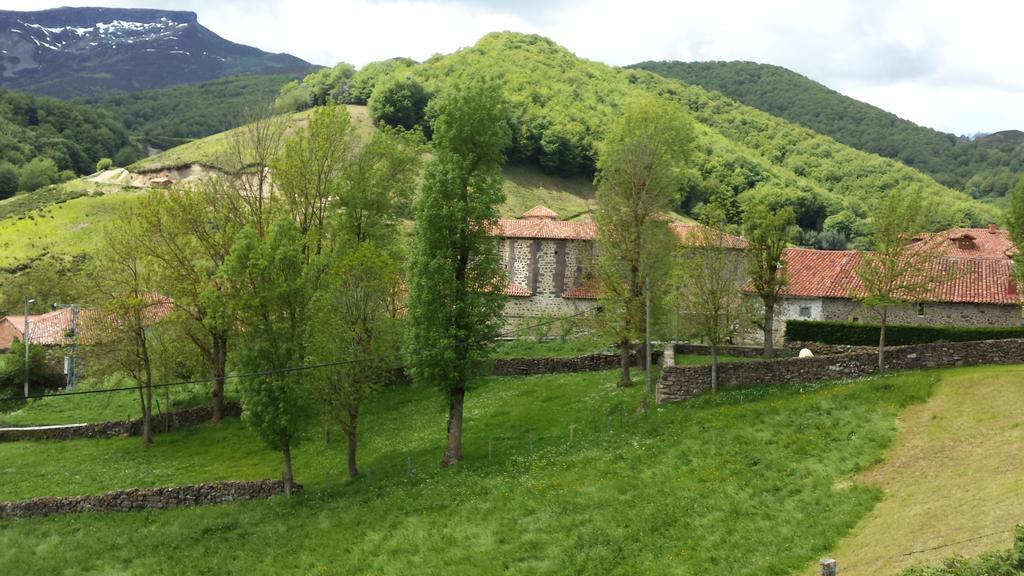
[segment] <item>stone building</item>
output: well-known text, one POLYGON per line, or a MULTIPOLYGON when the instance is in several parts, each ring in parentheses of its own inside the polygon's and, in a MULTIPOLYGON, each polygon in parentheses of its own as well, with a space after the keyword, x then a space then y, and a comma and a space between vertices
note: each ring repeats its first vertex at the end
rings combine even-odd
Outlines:
MULTIPOLYGON (((502 241, 502 262, 506 270, 508 281, 505 293, 510 297, 505 307, 505 319, 512 326, 531 324, 543 318, 565 317, 596 308, 599 294, 594 270, 596 223, 592 221, 562 221, 554 211, 540 205, 524 213, 519 219, 500 219, 495 233, 502 241)), ((674 222, 669 226, 681 244, 703 242, 699 224, 674 222)), ((726 234, 722 240, 727 248, 741 250, 747 246, 745 239, 726 234)))
POLYGON ((542 318, 567 316, 596 308, 598 294, 593 282, 592 271, 596 225, 591 221, 560 221, 556 213, 543 206, 537 206, 523 214, 520 219, 499 219, 495 234, 502 241, 502 262, 508 277, 506 293, 509 297, 505 307, 505 318, 512 327, 527 324, 542 318))
MULTIPOLYGON (((892 324, 981 326, 1016 326, 1021 324, 1021 299, 1012 276, 1013 264, 1003 249, 1003 257, 963 257, 952 251, 934 261, 936 276, 949 279, 936 283, 920 301, 890 308, 887 321, 892 324)), ((829 251, 790 247, 785 253, 789 282, 777 307, 777 333, 780 338, 787 320, 819 320, 876 323, 878 313, 856 300, 863 288, 855 272, 863 254, 856 251, 829 251)), ((962 235, 952 231, 931 237, 943 241, 964 242, 962 235)), ((979 250, 975 247, 966 250, 979 250)))

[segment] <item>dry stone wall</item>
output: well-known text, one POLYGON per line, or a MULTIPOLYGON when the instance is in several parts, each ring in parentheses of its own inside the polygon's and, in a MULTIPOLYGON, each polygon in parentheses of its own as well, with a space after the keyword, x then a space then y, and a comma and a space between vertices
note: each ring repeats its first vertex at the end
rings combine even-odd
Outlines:
MULTIPOLYGON (((524 375, 534 375, 609 370, 619 366, 620 358, 619 354, 594 354, 577 357, 565 358, 523 358, 501 359, 496 360, 492 371, 493 375, 501 376, 524 375)), ((661 352, 655 351, 652 355, 656 363, 660 360, 661 352)), ((630 359, 636 364, 636 354, 634 353, 630 359)))
MULTIPOLYGON (((122 436, 138 436, 142 434, 143 423, 141 418, 132 420, 102 422, 60 426, 47 426, 0 429, 0 442, 6 442, 26 440, 64 440, 80 438, 108 438, 122 436)), ((153 416, 152 422, 153 430, 158 432, 175 430, 179 428, 196 425, 210 421, 212 417, 212 407, 202 406, 153 416)), ((222 411, 222 417, 239 417, 242 411, 241 404, 237 402, 226 402, 222 411)))
MULTIPOLYGON (((723 389, 782 384, 796 384, 865 376, 877 372, 877 352, 871 351, 805 358, 793 358, 748 362, 719 364, 719 387, 723 389)), ((927 344, 889 348, 886 352, 886 370, 900 370, 996 364, 1013 364, 1024 363, 1024 339, 1009 340, 927 344)), ((711 390, 711 366, 676 366, 674 358, 676 351, 675 346, 668 346, 662 358, 662 366, 656 390, 657 403, 682 401, 711 390)))
MULTIPOLYGON (((225 481, 175 487, 132 489, 89 496, 59 497, 43 497, 22 501, 0 502, 0 519, 23 518, 82 512, 127 512, 148 509, 158 509, 206 505, 267 498, 283 493, 283 480, 262 480, 258 481, 225 481)), ((300 492, 303 486, 293 483, 292 492, 300 492)))

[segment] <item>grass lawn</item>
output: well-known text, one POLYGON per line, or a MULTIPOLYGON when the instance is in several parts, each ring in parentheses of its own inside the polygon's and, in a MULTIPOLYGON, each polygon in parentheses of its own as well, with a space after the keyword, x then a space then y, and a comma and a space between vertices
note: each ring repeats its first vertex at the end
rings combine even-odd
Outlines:
MULTIPOLYGON (((928 549, 1008 529, 1024 521, 1024 388, 1024 367, 991 367, 945 373, 928 403, 910 408, 900 418, 900 436, 884 462, 857 477, 858 484, 879 486, 886 497, 834 552, 841 575, 848 576, 892 574, 915 563, 933 564, 954 554, 973 556, 983 551, 1009 548, 1012 534, 1002 533, 908 556, 909 552, 928 549)), ((810 568, 804 573, 809 576, 818 572, 810 568)))
MULTIPOLYGON (((141 410, 137 390, 35 399, 25 403, 9 403, 14 409, 7 412, 0 412, 0 426, 25 426, 67 424, 141 418, 141 410)), ((207 384, 154 390, 154 410, 168 410, 164 391, 170 393, 170 411, 211 403, 211 389, 207 384)), ((225 383, 225 393, 227 400, 239 398, 236 381, 230 380, 225 383)), ((131 386, 129 382, 118 382, 117 387, 131 386)), ((88 386, 82 385, 75 390, 89 390, 88 386)))
MULTIPOLYGON (((438 468, 445 428, 445 402, 437 390, 394 387, 377 396, 366 411, 361 463, 373 476, 343 481, 341 445, 326 446, 316 432, 296 453, 296 475, 308 488, 303 497, 190 509, 121 514, 84 514, 0 523, 0 573, 37 574, 123 573, 140 574, 641 574, 763 575, 791 573, 832 548, 879 501, 881 490, 844 480, 878 461, 897 434, 896 417, 906 406, 926 401, 937 376, 925 372, 814 387, 731 391, 653 410, 649 416, 630 416, 640 401, 640 390, 615 388, 616 372, 487 379, 467 395, 465 462, 451 469, 438 468), (569 426, 576 424, 575 440, 569 443, 569 426)), ((137 438, 0 444, 0 500, 42 495, 85 494, 132 486, 156 486, 229 478, 279 477, 279 456, 263 448, 239 420, 158 435, 155 446, 144 450, 137 438)))

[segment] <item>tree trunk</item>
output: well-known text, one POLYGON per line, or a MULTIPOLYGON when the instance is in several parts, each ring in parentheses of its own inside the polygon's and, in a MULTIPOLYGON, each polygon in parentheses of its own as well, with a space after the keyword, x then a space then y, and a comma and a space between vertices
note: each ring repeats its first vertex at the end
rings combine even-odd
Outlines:
POLYGON ((283 477, 284 493, 287 498, 291 496, 293 480, 292 465, 290 448, 290 444, 286 444, 283 449, 283 456, 284 472, 283 477))
POLYGON ((148 446, 152 444, 152 409, 153 395, 151 383, 147 383, 145 387, 145 395, 143 419, 143 439, 144 445, 148 446))
POLYGON ((349 477, 354 478, 359 475, 359 471, 357 467, 357 432, 358 410, 349 408, 348 415, 349 420, 348 425, 345 431, 347 438, 347 462, 349 477))
POLYGON ((775 303, 774 299, 764 299, 764 306, 765 313, 764 322, 764 358, 769 359, 774 358, 774 313, 775 303))
POLYGON ((885 370, 884 361, 885 335, 886 331, 887 308, 883 307, 882 309, 880 325, 880 332, 878 354, 878 370, 881 374, 885 370))
POLYGON ((631 348, 629 339, 624 339, 620 341, 620 358, 621 372, 619 384, 620 387, 628 387, 632 385, 630 372, 631 362, 630 354, 631 348))
POLYGON ((224 385, 226 373, 227 353, 227 336, 214 336, 213 341, 212 363, 213 381, 212 416, 212 421, 217 424, 222 419, 224 402, 224 385))
POLYGON ((718 354, 717 345, 712 344, 710 347, 711 353, 711 384, 712 392, 715 393, 718 391, 718 354))
POLYGON ((447 445, 441 464, 444 468, 445 467, 463 460, 462 445, 463 407, 464 402, 465 390, 462 386, 449 392, 450 403, 448 425, 447 445))

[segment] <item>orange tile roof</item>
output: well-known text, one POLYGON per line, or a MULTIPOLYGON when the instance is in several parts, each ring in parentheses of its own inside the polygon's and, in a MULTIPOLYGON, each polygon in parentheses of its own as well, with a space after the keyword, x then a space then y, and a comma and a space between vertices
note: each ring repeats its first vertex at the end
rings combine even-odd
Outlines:
POLYGON ((537 205, 523 214, 520 218, 529 219, 557 219, 558 215, 557 213, 543 205, 537 205))
MULTIPOLYGON (((951 279, 934 285, 924 299, 931 302, 1015 305, 1020 304, 1020 296, 1012 279, 1012 261, 1004 258, 974 258, 940 257, 929 262, 935 275, 951 279)), ((785 253, 789 283, 783 293, 786 297, 833 298, 851 298, 863 293, 863 287, 856 274, 856 269, 862 258, 862 253, 854 251, 830 251, 801 248, 788 248, 785 253)))
POLYGON ((528 219, 499 219, 494 234, 501 237, 508 238, 552 239, 557 240, 593 240, 596 235, 596 223, 591 221, 565 221, 543 218, 530 218, 528 219))
POLYGON ((962 258, 986 258, 1009 259, 1017 252, 1017 248, 1013 243, 1007 230, 992 227, 986 228, 957 228, 936 233, 926 234, 917 237, 918 244, 922 246, 937 246, 946 256, 962 258))
POLYGON ((533 294, 527 289, 517 285, 510 282, 507 282, 503 292, 505 295, 515 297, 529 297, 533 294))
POLYGON ((598 299, 600 295, 600 289, 593 286, 580 286, 566 291, 561 294, 561 298, 576 299, 598 299))
MULTIPOLYGON (((64 346, 71 343, 70 336, 72 321, 72 311, 66 308, 62 308, 42 315, 29 315, 29 335, 31 344, 47 346, 64 346)), ((146 322, 151 323, 157 322, 171 312, 173 305, 172 299, 153 294, 154 303, 146 309, 146 322)), ((84 331, 88 331, 89 318, 95 314, 94 309, 80 309, 77 328, 80 334, 84 331)), ((24 322, 24 315, 3 317, 0 321, 8 321, 16 328, 17 338, 23 338, 24 322)))
MULTIPOLYGON (((702 240, 700 232, 708 230, 703 225, 695 223, 681 223, 677 222, 669 225, 681 243, 688 245, 697 243, 702 240)), ((745 249, 749 246, 747 242, 744 238, 726 233, 723 237, 723 243, 726 248, 739 249, 745 249)))

